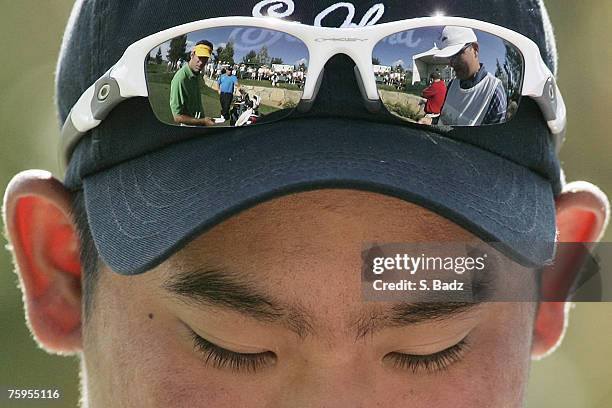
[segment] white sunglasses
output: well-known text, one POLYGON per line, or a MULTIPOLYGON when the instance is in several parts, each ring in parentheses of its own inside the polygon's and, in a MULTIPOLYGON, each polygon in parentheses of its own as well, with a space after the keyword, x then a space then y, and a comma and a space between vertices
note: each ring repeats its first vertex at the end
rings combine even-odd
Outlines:
POLYGON ((345 54, 355 62, 355 74, 366 109, 372 112, 384 111, 412 123, 458 126, 479 126, 504 123, 512 119, 518 108, 521 96, 532 97, 541 109, 558 150, 562 143, 566 125, 566 108, 553 75, 542 59, 538 46, 530 39, 504 27, 473 19, 440 16, 411 19, 357 28, 334 28, 318 27, 267 17, 222 17, 188 23, 153 34, 130 45, 118 62, 82 94, 65 121, 61 134, 62 165, 67 165, 75 145, 86 132, 98 126, 118 103, 130 97, 148 97, 152 110, 160 121, 166 124, 209 127, 244 126, 284 118, 294 110, 307 111, 315 100, 326 62, 336 54, 345 54), (477 43, 470 53, 465 45, 477 43), (434 86, 429 82, 430 77, 441 83, 434 86))

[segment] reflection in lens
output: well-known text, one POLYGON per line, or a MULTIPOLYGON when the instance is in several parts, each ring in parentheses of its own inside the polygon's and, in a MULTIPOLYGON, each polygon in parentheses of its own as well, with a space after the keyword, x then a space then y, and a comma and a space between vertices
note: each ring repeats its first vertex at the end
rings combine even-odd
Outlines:
POLYGON ((295 37, 276 31, 251 27, 220 27, 201 30, 177 37, 158 46, 150 51, 145 61, 147 85, 150 104, 156 116, 164 123, 183 126, 242 126, 279 119, 289 114, 299 103, 307 74, 308 54, 306 45, 295 37))
POLYGON ((374 49, 372 62, 380 97, 388 111, 408 121, 429 125, 476 126, 504 123, 511 119, 518 109, 522 85, 524 64, 522 55, 518 49, 501 38, 485 32, 457 26, 435 26, 405 31, 388 36, 379 42, 374 49))

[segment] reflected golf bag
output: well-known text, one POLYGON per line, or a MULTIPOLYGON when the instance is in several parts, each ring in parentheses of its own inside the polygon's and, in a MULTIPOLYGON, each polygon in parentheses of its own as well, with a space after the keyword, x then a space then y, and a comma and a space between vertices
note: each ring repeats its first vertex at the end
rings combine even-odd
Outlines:
POLYGON ((239 91, 240 95, 236 97, 233 102, 233 106, 230 112, 230 126, 243 126, 255 123, 259 117, 259 110, 258 110, 261 100, 259 96, 255 95, 251 97, 245 90, 241 89, 239 91))

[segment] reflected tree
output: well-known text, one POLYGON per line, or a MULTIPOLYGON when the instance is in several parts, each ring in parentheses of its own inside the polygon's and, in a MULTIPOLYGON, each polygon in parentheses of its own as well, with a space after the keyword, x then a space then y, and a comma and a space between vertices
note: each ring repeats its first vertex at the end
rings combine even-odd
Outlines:
POLYGON ((226 63, 230 65, 234 65, 235 64, 234 57, 234 46, 233 42, 228 42, 225 47, 220 47, 217 49, 217 53, 218 61, 222 63, 226 63))
POLYGON ((181 35, 183 36, 176 37, 171 40, 169 49, 166 56, 168 60, 174 64, 180 59, 182 59, 186 61, 189 60, 186 49, 187 47, 187 35, 181 35))
POLYGON ((257 54, 255 50, 250 50, 244 57, 243 55, 242 62, 245 64, 257 64, 258 60, 257 59, 257 54))
POLYGON ((509 97, 513 99, 518 99, 520 96, 520 86, 522 81, 523 69, 523 58, 519 50, 507 42, 504 42, 506 53, 506 60, 503 67, 508 79, 509 97))
POLYGON ((506 73, 499 60, 497 58, 496 63, 495 77, 501 80, 503 86, 506 91, 507 97, 511 97, 511 87, 509 87, 508 75, 506 73))
POLYGON ((264 45, 257 54, 257 59, 260 65, 267 65, 270 63, 271 59, 269 55, 268 48, 264 45))

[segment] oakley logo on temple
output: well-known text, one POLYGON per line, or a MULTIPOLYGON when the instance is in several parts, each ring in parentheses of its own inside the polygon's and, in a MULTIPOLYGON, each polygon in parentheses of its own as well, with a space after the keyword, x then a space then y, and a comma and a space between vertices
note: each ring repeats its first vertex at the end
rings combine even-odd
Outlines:
MULTIPOLYGON (((345 9, 347 14, 340 28, 351 27, 363 27, 376 24, 382 17, 385 11, 385 6, 381 3, 376 4, 369 9, 357 25, 353 21, 355 14, 355 7, 352 3, 344 2, 340 2, 332 5, 323 10, 315 17, 314 26, 322 27, 322 22, 325 18, 338 10, 345 9)), ((267 16, 279 18, 283 18, 291 16, 294 12, 295 8, 295 4, 293 0, 264 0, 259 2, 253 7, 252 14, 255 17, 262 17, 267 16)))

